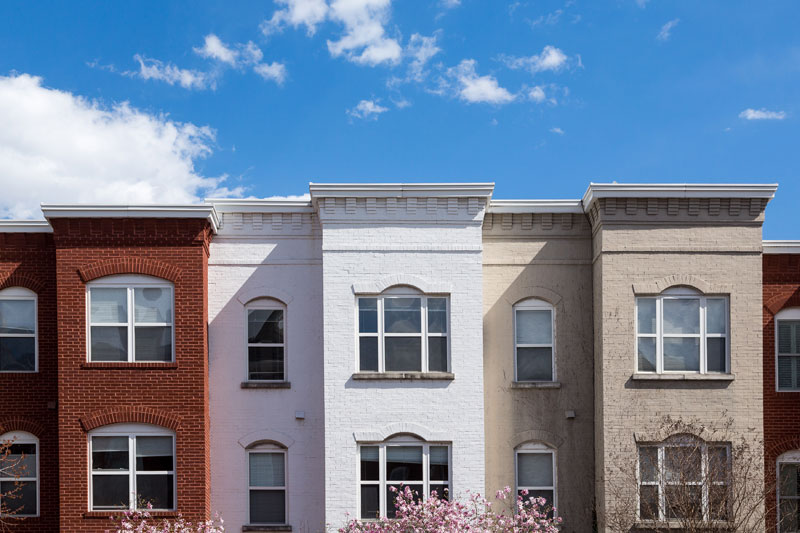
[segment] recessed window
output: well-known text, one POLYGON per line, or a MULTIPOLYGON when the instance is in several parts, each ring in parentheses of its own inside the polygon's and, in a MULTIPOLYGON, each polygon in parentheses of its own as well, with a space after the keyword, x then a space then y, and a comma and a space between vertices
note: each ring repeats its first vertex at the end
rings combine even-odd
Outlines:
POLYGON ((285 307, 278 303, 266 300, 248 305, 246 309, 247 325, 247 349, 248 371, 247 380, 252 381, 286 381, 285 366, 285 307))
POLYGON ((90 505, 92 510, 122 510, 146 508, 149 503, 154 510, 176 510, 175 438, 173 433, 163 428, 141 424, 117 424, 104 427, 89 433, 91 465, 90 505))
POLYGON ((514 305, 515 355, 515 369, 516 381, 524 382, 533 381, 554 381, 555 377, 554 338, 554 310, 551 304, 541 300, 530 299, 514 305))
POLYGON ((364 519, 375 519, 379 517, 395 518, 396 514, 395 501, 396 493, 392 488, 399 490, 408 487, 424 500, 435 490, 438 497, 448 499, 450 495, 450 449, 449 445, 427 443, 411 437, 398 437, 384 443, 372 444, 362 444, 359 448, 360 459, 359 478, 359 518, 364 519))
POLYGON ((37 372, 37 298, 35 293, 27 289, 14 287, 0 290, 0 372, 37 372))
POLYGON ((448 340, 449 318, 449 302, 447 297, 425 295, 412 291, 396 289, 379 296, 358 298, 358 358, 360 371, 385 372, 412 372, 416 371, 445 372, 449 370, 449 344, 448 340))
POLYGON ((553 510, 556 506, 556 455, 555 450, 543 444, 535 443, 531 443, 520 446, 516 451, 516 483, 517 495, 525 497, 522 493, 527 489, 527 498, 544 498, 546 502, 545 507, 551 515, 553 510))
POLYGON ((248 450, 249 474, 249 524, 271 524, 275 525, 286 524, 287 508, 286 465, 286 450, 273 445, 261 445, 248 450))
POLYGON ((5 456, 0 455, 0 508, 3 512, 19 517, 30 517, 39 515, 38 496, 39 448, 39 441, 34 435, 23 432, 12 432, 0 436, 0 443, 11 443, 5 456))
POLYGON ((637 372, 665 373, 672 372, 729 373, 729 362, 728 299, 724 297, 707 297, 689 289, 671 289, 656 297, 640 297, 636 299, 637 372))
POLYGON ((780 392, 784 390, 793 391, 800 390, 800 309, 788 309, 780 312, 776 315, 776 368, 777 388, 780 392))
POLYGON ((800 451, 796 450, 781 455, 777 460, 778 478, 778 516, 779 532, 784 533, 795 533, 800 531, 800 451))

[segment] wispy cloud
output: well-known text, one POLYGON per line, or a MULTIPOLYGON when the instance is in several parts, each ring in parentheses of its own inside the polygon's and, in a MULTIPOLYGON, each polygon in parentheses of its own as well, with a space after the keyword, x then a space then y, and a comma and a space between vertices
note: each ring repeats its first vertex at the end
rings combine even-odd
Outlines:
POLYGON ((134 60, 139 63, 139 71, 127 71, 122 73, 123 75, 136 76, 146 80, 155 80, 162 81, 170 85, 178 85, 186 89, 195 89, 200 90, 209 88, 213 89, 217 86, 215 78, 207 73, 196 70, 180 68, 171 63, 166 63, 159 60, 145 57, 139 54, 135 54, 134 60))
POLYGON ((763 108, 758 110, 750 108, 744 110, 739 114, 739 118, 747 120, 784 120, 787 116, 786 111, 771 111, 763 108))
POLYGON ((558 9, 546 15, 542 15, 537 18, 532 20, 528 19, 527 21, 529 25, 533 28, 544 25, 548 25, 552 26, 558 23, 563 13, 563 9, 558 9))
POLYGON ((509 103, 515 100, 515 95, 501 86, 495 77, 489 75, 479 76, 476 72, 476 61, 472 59, 464 59, 458 66, 447 69, 447 76, 454 84, 456 94, 458 98, 469 103, 487 103, 499 105, 509 103))
POLYGON ((380 105, 378 100, 361 100, 356 106, 348 110, 347 109, 347 114, 358 119, 369 120, 377 120, 379 115, 388 111, 388 108, 380 105))
POLYGON ((253 67, 253 71, 264 79, 273 81, 280 85, 282 85, 286 79, 287 75, 287 70, 284 64, 274 62, 269 64, 265 63, 259 63, 253 67))
POLYGON ((665 23, 661 28, 659 32, 656 37, 656 39, 663 42, 668 40, 671 36, 671 32, 674 27, 680 22, 680 18, 676 18, 665 23))
POLYGON ((540 54, 519 57, 502 55, 499 59, 508 67, 512 69, 522 69, 527 70, 533 74, 545 71, 559 71, 567 66, 569 59, 567 55, 561 50, 551 45, 546 45, 540 54))
POLYGON ((450 9, 458 7, 461 5, 461 0, 440 0, 440 5, 445 8, 450 9))
POLYGON ((204 40, 204 45, 201 47, 195 47, 193 50, 199 55, 206 58, 215 59, 235 66, 238 58, 238 52, 230 48, 226 45, 214 34, 208 34, 204 40))
POLYGON ((274 12, 272 17, 261 24, 260 28, 265 35, 269 35, 280 32, 287 26, 291 26, 295 28, 305 25, 308 35, 314 35, 318 25, 322 23, 327 17, 329 8, 326 0, 275 0, 275 2, 285 6, 285 7, 274 12))
POLYGON ((430 59, 442 50, 437 45, 438 34, 436 33, 430 36, 423 36, 417 33, 412 34, 406 47, 406 53, 411 59, 409 66, 409 77, 415 81, 422 81, 425 73, 425 68, 430 59))
POLYGON ((541 103, 545 101, 547 97, 544 90, 541 86, 535 86, 529 90, 528 95, 531 100, 537 103, 541 103))
POLYGON ((559 135, 563 135, 566 133, 561 128, 557 127, 554 127, 549 130, 552 133, 559 135))

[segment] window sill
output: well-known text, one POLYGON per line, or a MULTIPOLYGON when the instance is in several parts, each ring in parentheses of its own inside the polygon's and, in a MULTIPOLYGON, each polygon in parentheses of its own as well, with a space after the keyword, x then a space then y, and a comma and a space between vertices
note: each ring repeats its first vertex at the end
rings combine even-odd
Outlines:
POLYGON ((144 369, 173 370, 178 369, 178 364, 174 362, 165 363, 155 362, 85 362, 80 365, 80 369, 113 370, 139 370, 144 369))
POLYGON ((516 389, 561 389, 561 382, 523 382, 515 381, 511 383, 511 388, 516 389))
POLYGON ((292 532, 292 526, 290 525, 242 525, 242 532, 292 532))
POLYGON ((291 389, 291 383, 287 381, 277 382, 244 381, 240 384, 242 389, 291 389))
POLYGON ((648 373, 634 373, 631 377, 632 380, 651 381, 732 381, 736 378, 734 374, 716 374, 712 373, 708 374, 686 373, 666 373, 662 374, 648 373))
POLYGON ((450 381, 454 380, 454 374, 449 372, 363 372, 357 372, 352 375, 352 380, 437 380, 450 381))
MULTIPOLYGON (((85 519, 102 519, 107 520, 110 518, 119 518, 124 516, 126 511, 120 510, 111 510, 107 511, 88 511, 83 513, 82 517, 85 519)), ((153 518, 177 518, 180 514, 176 511, 148 511, 153 518)))

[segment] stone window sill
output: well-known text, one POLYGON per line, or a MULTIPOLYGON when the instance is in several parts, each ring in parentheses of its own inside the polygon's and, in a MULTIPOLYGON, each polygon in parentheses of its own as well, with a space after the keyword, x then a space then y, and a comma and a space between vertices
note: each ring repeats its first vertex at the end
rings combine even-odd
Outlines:
POLYGON ((85 362, 80 365, 80 369, 95 370, 141 370, 145 369, 150 370, 174 370, 178 369, 178 364, 174 362, 167 363, 151 362, 85 362))
MULTIPOLYGON (((108 520, 111 518, 122 518, 126 512, 122 510, 110 510, 106 511, 88 511, 83 513, 83 519, 101 519, 108 520)), ((177 518, 179 515, 177 511, 148 511, 151 516, 155 518, 177 518)))
POLYGON ((736 378, 734 374, 718 374, 712 373, 708 374, 686 373, 665 373, 661 374, 649 373, 634 373, 631 377, 632 380, 651 381, 732 381, 736 378))
POLYGON ((439 380, 450 381, 454 380, 454 374, 447 372, 361 372, 357 372, 352 375, 352 380, 439 380))
POLYGON ((292 526, 290 525, 242 525, 242 532, 292 532, 292 526))
POLYGON ((511 388, 516 389, 561 389, 561 382, 525 382, 513 381, 511 387, 511 388))
POLYGON ((241 383, 241 389, 291 389, 291 383, 287 381, 277 382, 268 382, 250 381, 246 381, 241 383))

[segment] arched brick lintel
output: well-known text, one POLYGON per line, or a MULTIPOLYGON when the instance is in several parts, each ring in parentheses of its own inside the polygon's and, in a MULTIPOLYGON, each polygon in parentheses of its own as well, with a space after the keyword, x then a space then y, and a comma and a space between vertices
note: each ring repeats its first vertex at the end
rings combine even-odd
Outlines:
POLYGON ((800 450, 800 436, 795 435, 793 436, 787 437, 774 441, 765 447, 765 458, 768 464, 773 462, 773 468, 776 459, 782 454, 789 451, 800 450))
POLYGON ((22 273, 14 272, 8 273, 0 273, 0 290, 12 287, 22 287, 30 290, 39 294, 44 288, 45 284, 39 279, 37 277, 22 273))
POLYGON ((765 309, 774 315, 783 309, 789 307, 800 307, 800 289, 795 289, 787 288, 776 294, 767 300, 764 304, 765 309))
POLYGON ((44 426, 37 422, 32 420, 20 417, 16 417, 0 420, 0 435, 10 432, 20 431, 30 433, 40 438, 44 434, 45 430, 44 426))
POLYGON ((121 274, 139 274, 152 276, 168 280, 168 281, 177 282, 181 275, 181 268, 156 260, 134 257, 128 258, 112 259, 88 264, 78 268, 78 274, 83 282, 88 282, 105 276, 121 274))
POLYGON ((138 423, 155 425, 176 431, 180 427, 181 418, 168 412, 157 409, 150 408, 125 406, 96 411, 84 416, 79 419, 82 428, 87 432, 100 427, 112 424, 123 423, 138 423))

